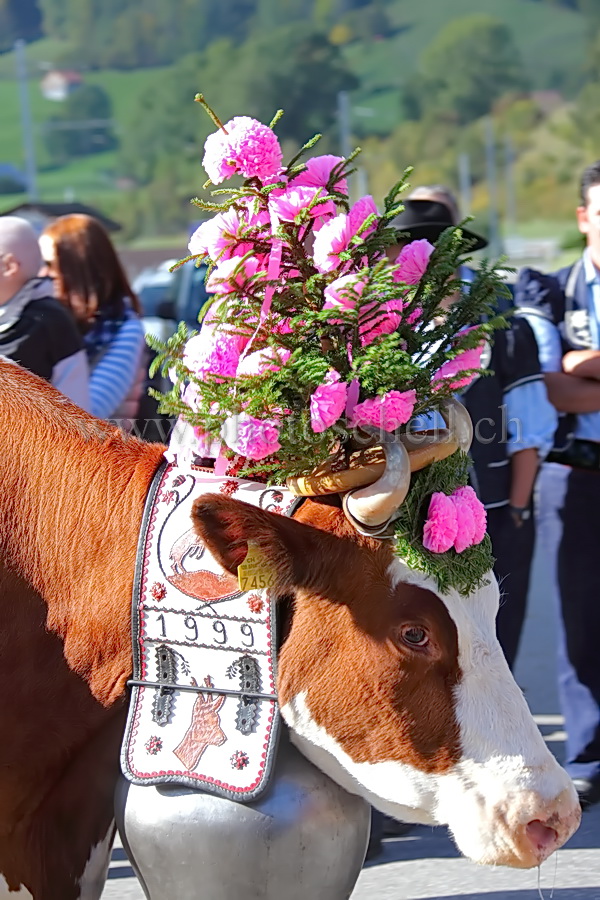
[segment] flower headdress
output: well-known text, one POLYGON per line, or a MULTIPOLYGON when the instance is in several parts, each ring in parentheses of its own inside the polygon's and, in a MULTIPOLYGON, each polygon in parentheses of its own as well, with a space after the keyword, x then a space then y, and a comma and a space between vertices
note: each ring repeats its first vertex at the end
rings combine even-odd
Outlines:
POLYGON ((301 493, 317 493, 371 483, 382 473, 384 447, 388 463, 391 445, 402 467, 413 452, 412 478, 405 502, 378 530, 358 514, 368 533, 394 534, 400 553, 414 566, 435 575, 442 590, 452 586, 466 592, 482 581, 492 562, 483 509, 467 482, 465 423, 452 396, 478 374, 482 344, 499 323, 492 313, 500 282, 494 268, 482 264, 469 288, 443 313, 441 303, 457 289, 456 271, 464 248, 459 229, 449 229, 434 246, 424 239, 406 243, 393 263, 385 252, 399 241, 391 220, 403 209, 399 199, 405 180, 396 184, 385 199, 381 215, 370 195, 351 204, 347 193, 352 160, 329 155, 304 158, 319 138, 312 139, 286 167, 274 128, 280 113, 269 126, 243 116, 222 124, 198 94, 218 127, 205 143, 204 168, 215 186, 235 175, 243 177, 242 186, 213 190, 214 202, 192 201, 213 215, 191 237, 187 260, 210 261, 206 290, 213 295, 202 315, 201 331, 190 334, 183 324, 166 345, 153 344, 158 353, 155 365, 169 372, 175 386, 162 400, 162 410, 178 415, 193 436, 192 455, 216 457, 216 469, 287 483, 301 493), (458 412, 462 438, 446 431, 443 451, 431 453, 444 442, 423 434, 421 444, 407 433, 411 418, 436 412, 458 412))

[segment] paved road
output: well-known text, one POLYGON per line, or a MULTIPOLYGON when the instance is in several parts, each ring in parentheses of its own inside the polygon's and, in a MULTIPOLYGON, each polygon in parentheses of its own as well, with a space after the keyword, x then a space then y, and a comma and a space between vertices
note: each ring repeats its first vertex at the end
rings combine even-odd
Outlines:
MULTIPOLYGON (((538 870, 526 871, 479 867, 461 858, 443 829, 416 827, 405 837, 386 839, 382 857, 364 867, 351 900, 449 900, 456 897, 465 900, 575 900, 600 900, 600 804, 584 815, 582 825, 569 844, 538 870)), ((554 623, 550 613, 544 568, 537 562, 522 651, 517 664, 517 679, 524 691, 538 723, 551 749, 561 759, 563 735, 556 696, 553 657, 554 623)), ((103 900, 145 900, 120 847, 116 847, 103 900)))

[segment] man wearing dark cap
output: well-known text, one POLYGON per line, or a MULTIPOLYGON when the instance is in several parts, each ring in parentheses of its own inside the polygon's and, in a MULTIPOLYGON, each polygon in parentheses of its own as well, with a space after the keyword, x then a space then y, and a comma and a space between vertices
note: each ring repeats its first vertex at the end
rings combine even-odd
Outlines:
MULTIPOLYGON (((503 596, 497 620, 498 637, 510 667, 514 666, 525 614, 535 534, 532 512, 532 493, 540 462, 550 449, 557 415, 549 401, 539 363, 535 337, 528 323, 521 317, 509 317, 509 328, 495 332, 493 344, 484 351, 481 362, 492 374, 476 379, 462 392, 460 399, 470 413, 474 427, 474 440, 470 453, 472 460, 471 480, 487 510, 488 528, 496 561, 495 570, 503 596)), ((392 223, 404 241, 425 238, 434 243, 446 228, 458 224, 459 214, 455 197, 443 185, 416 188, 405 202, 405 209, 392 223)), ((488 241, 466 228, 461 227, 466 253, 484 248, 488 241)), ((461 265, 457 273, 458 290, 467 291, 475 273, 465 265, 461 265)), ((498 312, 508 312, 511 302, 499 297, 498 312)), ((446 309, 452 304, 454 297, 445 299, 446 309)))
POLYGON ((581 197, 577 212, 578 227, 587 245, 581 257, 574 264, 549 275, 524 268, 516 284, 515 299, 535 332, 550 399, 562 416, 553 448, 541 473, 539 499, 538 528, 558 611, 558 686, 566 733, 566 769, 572 777, 583 807, 600 801, 600 568, 597 561, 600 533, 600 160, 586 168, 581 179, 581 197))

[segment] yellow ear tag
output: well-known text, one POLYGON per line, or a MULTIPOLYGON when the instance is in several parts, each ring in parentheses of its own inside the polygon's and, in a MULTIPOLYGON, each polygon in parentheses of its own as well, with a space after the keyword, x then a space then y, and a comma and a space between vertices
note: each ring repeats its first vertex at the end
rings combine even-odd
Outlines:
POLYGON ((267 589, 273 586, 276 580, 276 574, 275 570, 255 543, 248 541, 248 554, 238 568, 238 581, 240 590, 243 592, 254 590, 267 589))

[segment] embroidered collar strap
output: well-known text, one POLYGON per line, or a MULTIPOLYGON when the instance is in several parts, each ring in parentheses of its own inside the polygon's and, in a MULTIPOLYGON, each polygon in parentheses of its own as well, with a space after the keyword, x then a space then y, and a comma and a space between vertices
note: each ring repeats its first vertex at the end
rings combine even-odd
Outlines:
POLYGON ((132 623, 134 665, 128 719, 121 757, 124 775, 135 784, 176 783, 244 802, 256 799, 266 789, 272 768, 280 723, 276 692, 276 642, 275 601, 266 589, 250 585, 242 592, 235 578, 221 568, 195 533, 191 521, 192 500, 204 493, 223 493, 275 512, 290 515, 298 500, 285 489, 165 464, 158 470, 148 495, 139 542, 133 597, 132 623))

